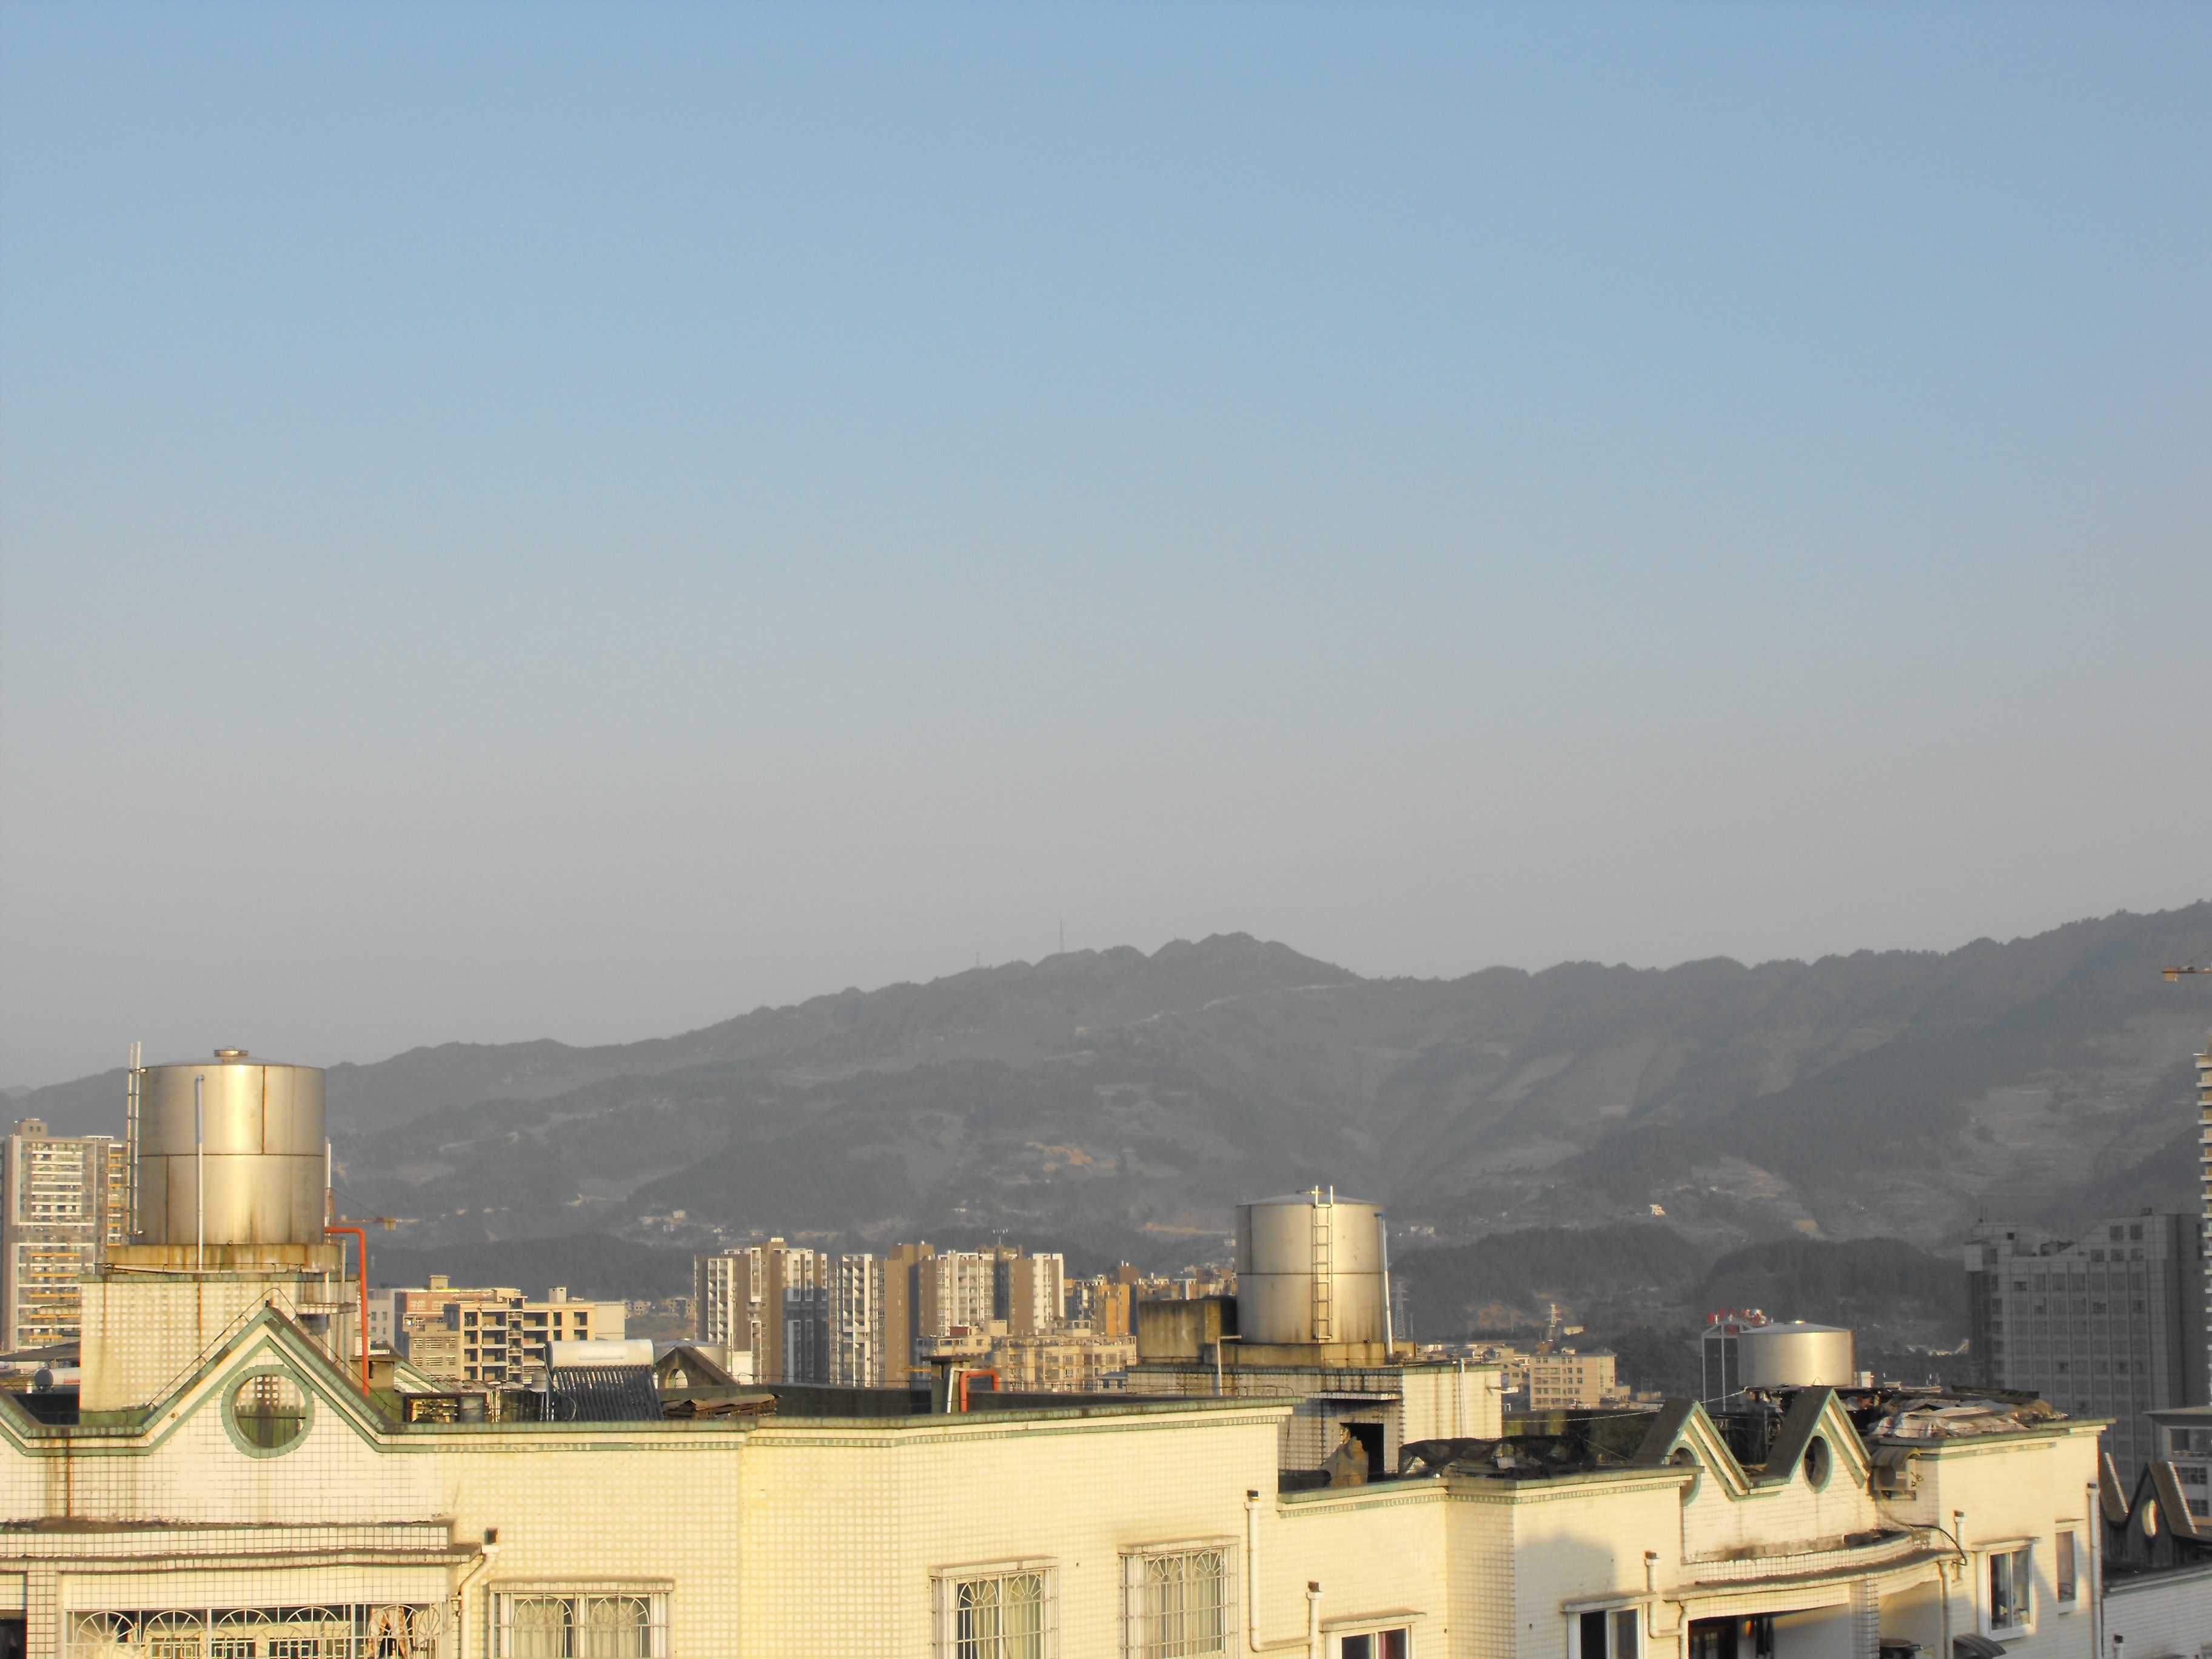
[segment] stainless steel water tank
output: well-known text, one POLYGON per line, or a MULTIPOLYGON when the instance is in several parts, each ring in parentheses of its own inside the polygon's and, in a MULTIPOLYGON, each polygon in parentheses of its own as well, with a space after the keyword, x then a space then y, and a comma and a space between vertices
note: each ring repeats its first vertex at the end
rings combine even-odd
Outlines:
POLYGON ((1850 1387, 1855 1380, 1854 1339, 1850 1330, 1797 1321, 1745 1327, 1738 1337, 1741 1388, 1766 1389, 1822 1386, 1850 1387))
POLYGON ((1237 1311, 1239 1337, 1245 1345, 1322 1342, 1383 1342, 1386 1339, 1382 1212, 1376 1205, 1336 1198, 1332 1188, 1319 1188, 1238 1206, 1237 1311))
POLYGON ((240 1049, 222 1049, 210 1061, 147 1066, 142 1079, 139 1243, 190 1246, 198 1242, 203 1212, 206 1244, 323 1244, 325 1171, 324 1073, 320 1068, 260 1061, 240 1049), (195 1145, 195 1081, 200 1079, 204 1107, 204 1143, 195 1145))

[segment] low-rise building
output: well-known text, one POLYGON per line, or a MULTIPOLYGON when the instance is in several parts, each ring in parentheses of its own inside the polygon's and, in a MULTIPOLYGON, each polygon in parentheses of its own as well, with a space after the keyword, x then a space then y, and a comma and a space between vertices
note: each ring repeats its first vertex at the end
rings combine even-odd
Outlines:
MULTIPOLYGON (((1140 1304, 1140 1364, 1169 1393, 1070 1398, 958 1386, 948 1364, 925 1390, 709 1382, 708 1357, 677 1362, 687 1385, 661 1392, 647 1354, 558 1343, 539 1389, 426 1389, 404 1362, 360 1364, 356 1308, 308 1186, 320 1139, 319 1073, 292 1081, 291 1149, 233 1171, 241 1214, 277 1217, 198 1248, 175 1213, 85 1282, 78 1389, 0 1399, 0 1650, 30 1659, 1877 1659, 1883 1648, 2014 1659, 2100 1659, 2176 1655, 2212 1627, 2212 1545, 2174 1505, 2124 1492, 2096 1455, 2097 1421, 1923 1395, 1856 1400, 1808 1385, 1723 1419, 1687 1399, 1639 1418, 1595 1413, 1543 1434, 1501 1435, 1482 1367, 1420 1363, 1376 1321, 1356 1264, 1382 1236, 1376 1213, 1316 1196, 1312 1236, 1354 1265, 1288 1287, 1241 1276, 1243 1341, 1216 1299, 1140 1304), (1334 1428, 1338 1443, 1314 1467, 1297 1422, 1334 1428)), ((190 1076, 159 1079, 173 1130, 190 1076)))
POLYGON ((997 1374, 999 1388, 1012 1390, 1056 1392, 1098 1392, 1121 1387, 1138 1353, 1133 1340, 1097 1337, 1084 1328, 1066 1328, 1044 1335, 1004 1335, 991 1341, 985 1361, 997 1374))
POLYGON ((554 1287, 543 1300, 531 1299, 512 1287, 451 1287, 435 1275, 428 1286, 372 1292, 369 1320, 372 1341, 385 1341, 412 1366, 428 1375, 457 1383, 514 1386, 543 1376, 551 1341, 620 1340, 625 1336, 626 1307, 623 1302, 570 1300, 564 1287, 554 1287))
MULTIPOLYGON (((2212 1623, 2212 1550, 2135 1508, 2100 1516, 2095 1422, 1996 1415, 1972 1438, 1922 1432, 1907 1411, 1867 1421, 1826 1388, 1795 1393, 1748 1460, 1694 1401, 1627 1424, 1625 1439, 1431 1437, 1397 1469, 1321 1484, 1281 1476, 1282 1425, 1296 1407, 1279 1394, 1141 1397, 1055 1409, 975 1395, 965 1412, 881 1389, 686 1390, 683 1419, 480 1422, 410 1413, 408 1395, 366 1395, 282 1305, 260 1304, 193 1369, 108 1422, 45 1422, 0 1395, 0 1499, 15 1522, 0 1566, 0 1618, 31 1659, 176 1659, 179 1654, 467 1659, 467 1655, 770 1658, 808 1651, 872 1659, 1225 1659, 1265 1651, 1344 1659, 1873 1659, 1883 1647, 2036 1659, 2100 1659, 2100 1626, 2134 1655, 2185 1654, 2212 1623), (2148 1520, 2156 1548, 2107 1589, 2098 1568, 2148 1520)), ((127 1316, 141 1285, 115 1285, 101 1312, 127 1316)))
POLYGON ((1588 1410, 1628 1401, 1631 1391, 1616 1380, 1616 1357, 1611 1351, 1566 1348, 1527 1355, 1524 1386, 1530 1411, 1588 1410))

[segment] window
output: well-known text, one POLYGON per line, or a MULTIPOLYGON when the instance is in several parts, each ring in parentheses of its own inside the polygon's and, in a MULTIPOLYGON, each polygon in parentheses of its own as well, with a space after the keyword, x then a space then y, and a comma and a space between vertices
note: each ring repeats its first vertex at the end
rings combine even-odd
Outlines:
POLYGON ((1692 1621, 1690 1629, 1689 1659, 1771 1659, 1776 1649, 1773 1615, 1764 1614, 1746 1618, 1705 1619, 1692 1621))
POLYGON ((270 1370, 248 1376, 234 1392, 228 1404, 228 1418, 238 1443, 252 1454, 273 1453, 289 1448, 302 1436, 307 1425, 309 1407, 306 1395, 291 1376, 270 1370))
POLYGON ((1343 1636, 1338 1646, 1340 1659, 1411 1659, 1410 1633, 1404 1626, 1343 1636))
POLYGON ((495 1596, 498 1659, 666 1659, 667 1595, 610 1588, 592 1594, 555 1590, 502 1593, 495 1596))
POLYGON ((1814 1437, 1808 1443, 1802 1460, 1802 1469, 1807 1483, 1816 1491, 1824 1488, 1832 1472, 1832 1462, 1829 1448, 1824 1437, 1814 1437))
POLYGON ((356 1604, 64 1613, 64 1659, 432 1659, 445 1621, 442 1605, 356 1604))
POLYGON ((940 1576, 937 1582, 940 1659, 1051 1659, 1056 1650, 1056 1601, 1052 1569, 1042 1564, 1021 1563, 1000 1568, 966 1569, 940 1576))
POLYGON ((2062 1604, 2072 1603, 2076 1601, 2078 1591, 2075 1534, 2070 1531, 2059 1531, 2056 1537, 2055 1559, 2056 1600, 2062 1604))
POLYGON ((1612 1612, 1589 1612, 1579 1615, 1579 1659, 1638 1659, 1640 1617, 1638 1610, 1632 1608, 1612 1612), (1612 1644, 1608 1651, 1608 1636, 1612 1644))
POLYGON ((1127 1625, 1126 1651, 1129 1659, 1191 1659, 1232 1653, 1237 1624, 1230 1575, 1231 1552, 1224 1545, 1135 1553, 1124 1558, 1127 1625))
POLYGON ((2026 1547, 2014 1551, 1995 1553, 1989 1558, 1990 1618, 1992 1630, 2021 1629, 2028 1625, 2032 1612, 2031 1602, 2030 1552, 2026 1547))

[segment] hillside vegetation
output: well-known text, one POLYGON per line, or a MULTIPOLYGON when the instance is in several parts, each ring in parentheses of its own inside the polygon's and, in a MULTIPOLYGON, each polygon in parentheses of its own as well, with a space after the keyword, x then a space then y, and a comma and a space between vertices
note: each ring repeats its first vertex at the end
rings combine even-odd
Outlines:
MULTIPOLYGON (((1823 1237, 1943 1244, 1980 1213, 2073 1224, 2093 1215, 2190 1202, 2192 1054, 2212 1019, 2205 983, 2165 984, 2157 967, 2212 951, 2212 903, 2154 915, 2120 915, 2008 943, 1745 966, 1716 960, 1655 971, 1574 963, 1535 974, 1495 969, 1454 981, 1371 980, 1241 934, 1139 951, 1082 951, 753 1012, 682 1036, 611 1048, 450 1046, 329 1072, 330 1103, 347 1211, 408 1217, 401 1247, 599 1232, 686 1249, 768 1231, 855 1243, 1006 1233, 1164 1268, 1224 1256, 1237 1200, 1321 1183, 1388 1203, 1400 1231, 1443 1248, 1540 1226, 1586 1231, 1658 1221, 1711 1261, 1739 1245, 1812 1226, 1823 1237)), ((120 1129, 121 1079, 112 1076, 34 1092, 16 1106, 64 1127, 120 1129)), ((1661 1288, 1679 1268, 1659 1255, 1622 1266, 1661 1288)))

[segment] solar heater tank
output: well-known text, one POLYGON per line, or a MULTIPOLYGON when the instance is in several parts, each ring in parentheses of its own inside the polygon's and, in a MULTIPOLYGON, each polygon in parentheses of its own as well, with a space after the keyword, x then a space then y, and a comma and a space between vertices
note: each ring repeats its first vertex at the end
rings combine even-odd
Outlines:
POLYGON ((323 1070, 255 1060, 242 1049, 221 1049, 207 1062, 149 1066, 141 1077, 138 1243, 193 1247, 204 1235, 206 1245, 324 1244, 325 1164, 323 1070), (195 1085, 203 1109, 196 1128, 195 1085))
POLYGON ((1741 1388, 1769 1389, 1814 1386, 1850 1387, 1855 1382, 1854 1338, 1850 1329, 1798 1322, 1785 1322, 1745 1327, 1738 1336, 1741 1388))
POLYGON ((1241 1204, 1237 1210, 1237 1330, 1243 1344, 1382 1343, 1387 1340, 1383 1212, 1375 1204, 1336 1198, 1331 1188, 1241 1204))

